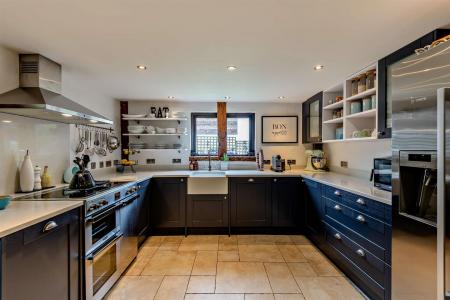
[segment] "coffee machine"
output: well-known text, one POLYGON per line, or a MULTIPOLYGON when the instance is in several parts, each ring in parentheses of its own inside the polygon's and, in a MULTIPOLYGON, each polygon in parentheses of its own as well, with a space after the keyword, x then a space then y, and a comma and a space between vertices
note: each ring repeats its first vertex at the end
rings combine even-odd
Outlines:
POLYGON ((278 172, 282 172, 285 171, 285 160, 280 157, 282 156, 278 155, 273 155, 272 158, 272 162, 271 167, 272 171, 278 172))

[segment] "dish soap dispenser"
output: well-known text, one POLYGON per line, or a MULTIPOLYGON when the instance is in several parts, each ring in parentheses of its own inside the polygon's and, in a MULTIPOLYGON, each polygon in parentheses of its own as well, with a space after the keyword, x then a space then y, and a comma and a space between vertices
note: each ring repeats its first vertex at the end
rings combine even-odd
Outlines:
POLYGON ((44 169, 43 173, 41 177, 42 184, 42 188, 48 188, 52 187, 51 182, 51 177, 48 172, 48 166, 45 166, 44 169))
POLYGON ((32 192, 34 187, 34 174, 33 165, 29 154, 29 150, 27 150, 27 152, 22 163, 20 171, 20 190, 23 192, 32 192))

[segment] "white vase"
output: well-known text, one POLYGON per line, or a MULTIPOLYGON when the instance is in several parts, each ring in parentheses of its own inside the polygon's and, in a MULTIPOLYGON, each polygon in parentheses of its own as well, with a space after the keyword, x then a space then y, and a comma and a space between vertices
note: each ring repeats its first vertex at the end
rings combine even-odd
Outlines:
POLYGON ((27 149, 27 153, 24 158, 20 171, 20 188, 22 192, 32 192, 34 187, 34 174, 33 165, 30 158, 28 150, 27 149))
POLYGON ((41 168, 39 166, 35 166, 34 171, 34 190, 42 190, 41 179, 41 168))

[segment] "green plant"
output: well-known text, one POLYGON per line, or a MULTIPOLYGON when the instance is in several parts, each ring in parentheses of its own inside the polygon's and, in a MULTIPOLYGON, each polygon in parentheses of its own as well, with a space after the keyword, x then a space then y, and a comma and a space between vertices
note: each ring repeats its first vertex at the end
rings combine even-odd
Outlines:
POLYGON ((224 154, 223 155, 221 159, 223 161, 229 161, 229 158, 227 154, 226 153, 224 154))

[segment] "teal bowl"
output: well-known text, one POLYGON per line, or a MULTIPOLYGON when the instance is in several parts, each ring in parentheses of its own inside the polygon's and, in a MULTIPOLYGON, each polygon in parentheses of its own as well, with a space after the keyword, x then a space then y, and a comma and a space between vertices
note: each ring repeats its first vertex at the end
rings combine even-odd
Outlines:
POLYGON ((12 198, 11 196, 0 196, 0 210, 2 210, 6 208, 6 207, 10 202, 12 198))

